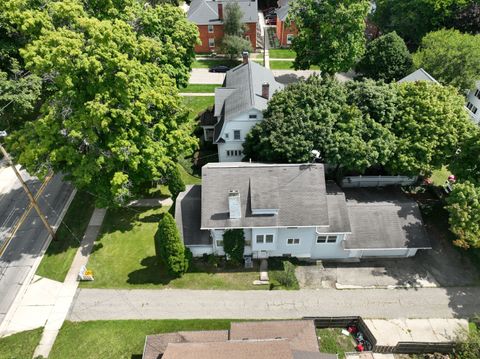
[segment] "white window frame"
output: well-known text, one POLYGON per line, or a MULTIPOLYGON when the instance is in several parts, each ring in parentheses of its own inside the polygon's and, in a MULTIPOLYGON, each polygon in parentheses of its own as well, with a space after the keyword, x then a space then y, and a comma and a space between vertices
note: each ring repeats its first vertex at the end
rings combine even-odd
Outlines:
POLYGON ((265 243, 268 244, 273 244, 274 242, 274 235, 272 234, 265 234, 265 243), (268 237, 271 237, 271 241, 268 240, 268 237))
POLYGON ((265 242, 265 235, 263 234, 257 234, 255 237, 255 243, 258 244, 264 244, 265 242), (260 239, 261 237, 261 241, 260 239))
POLYGON ((478 108, 470 102, 467 102, 467 106, 466 107, 474 114, 476 114, 478 110, 478 108))
POLYGON ((209 24, 208 26, 207 24, 207 29, 208 33, 214 33, 214 26, 209 24))
POLYGON ((265 233, 263 234, 256 234, 255 239, 255 243, 258 244, 273 244, 275 241, 275 235, 272 233, 265 233), (271 236, 271 242, 267 242, 267 236, 271 236), (258 240, 261 238, 261 241, 258 240))
POLYGON ((333 244, 337 243, 338 237, 337 235, 317 235, 316 242, 318 244, 333 244), (319 238, 322 238, 322 241, 319 241, 319 238))
POLYGON ((237 140, 241 140, 241 131, 242 130, 237 129, 233 130, 233 139, 239 141, 237 140), (236 134, 238 134, 238 138, 237 139, 236 134))
POLYGON ((208 44, 210 48, 214 48, 215 46, 215 39, 213 38, 209 38, 208 40, 208 44))
POLYGON ((224 242, 223 244, 223 240, 216 240, 216 247, 222 247, 223 249, 224 242))
POLYGON ((287 34, 286 41, 286 42, 288 45, 292 44, 293 38, 294 40, 294 35, 292 34, 287 34))
POLYGON ((287 245, 299 245, 300 243, 300 239, 298 238, 287 238, 287 245))
POLYGON ((480 89, 476 89, 475 94, 474 92, 474 96, 478 98, 479 100, 480 98, 480 89))

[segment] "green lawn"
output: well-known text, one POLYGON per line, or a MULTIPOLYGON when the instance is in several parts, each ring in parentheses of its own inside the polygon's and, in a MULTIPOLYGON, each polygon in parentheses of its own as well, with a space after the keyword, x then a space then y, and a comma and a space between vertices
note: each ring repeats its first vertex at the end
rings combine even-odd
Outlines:
POLYGON ((355 341, 352 336, 346 336, 341 333, 341 328, 326 328, 324 329, 317 329, 317 337, 320 337, 319 342, 319 347, 321 352, 330 353, 337 353, 339 358, 344 358, 344 352, 355 352, 355 341))
MULTIPOLYGON (((289 69, 293 69, 293 61, 289 60, 273 61, 272 59, 270 62, 270 69, 275 70, 289 69)), ((310 70, 317 70, 320 68, 317 66, 312 66, 311 65, 310 70)))
POLYGON ((180 92, 187 93, 214 93, 216 88, 221 87, 221 85, 219 84, 189 84, 187 87, 180 89, 180 92))
POLYGON ((34 351, 40 340, 43 328, 38 328, 33 330, 21 332, 4 338, 0 338, 0 359, 21 359, 32 358, 34 351))
POLYGON ((295 59, 296 55, 296 54, 293 50, 289 49, 269 49, 269 56, 270 58, 283 59, 295 59))
POLYGON ((240 64, 242 62, 239 60, 234 60, 222 59, 216 60, 210 59, 212 60, 195 60, 192 65, 192 68, 210 68, 216 66, 224 65, 229 67, 232 68, 240 64))
POLYGON ((259 278, 257 269, 247 270, 237 268, 217 269, 215 265, 196 260, 190 271, 180 278, 173 278, 168 275, 163 267, 157 263, 155 255, 153 238, 162 214, 170 208, 121 208, 119 209, 109 209, 104 221, 99 239, 96 243, 88 264, 88 268, 93 270, 95 278, 94 282, 82 282, 80 287, 89 288, 125 288, 130 289, 145 288, 156 289, 171 288, 244 290, 249 289, 268 289, 268 286, 253 286, 252 281, 259 278))
POLYGON ((52 240, 46 252, 36 273, 40 276, 63 282, 72 262, 76 252, 82 239, 94 209, 94 197, 84 192, 79 191, 73 200, 56 234, 56 240, 52 240))
MULTIPOLYGON (((49 357, 51 359, 122 359, 141 358, 143 351, 146 335, 180 331, 201 330, 220 330, 229 329, 231 320, 196 320, 142 320, 72 322, 66 321, 60 331, 49 357)), ((21 358, 31 358, 31 356, 21 356, 21 358)))
POLYGON ((448 178, 451 174, 451 172, 445 167, 441 167, 443 168, 433 171, 433 172, 430 178, 432 179, 434 185, 439 186, 443 186, 448 178))
POLYGON ((185 105, 189 110, 189 119, 195 119, 198 115, 200 113, 206 109, 214 104, 214 96, 186 96, 182 98, 185 105))
POLYGON ((182 179, 185 184, 186 185, 190 185, 201 184, 201 178, 190 174, 185 170, 183 166, 179 165, 179 169, 182 179))

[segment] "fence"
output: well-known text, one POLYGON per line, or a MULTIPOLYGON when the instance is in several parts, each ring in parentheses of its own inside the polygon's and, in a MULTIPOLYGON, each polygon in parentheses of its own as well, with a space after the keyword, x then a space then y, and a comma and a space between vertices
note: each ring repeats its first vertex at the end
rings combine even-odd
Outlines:
POLYGON ((364 187, 381 187, 393 185, 398 185, 403 186, 412 185, 417 182, 417 177, 399 176, 348 176, 342 179, 341 187, 347 188, 364 187))
POLYGON ((451 353, 456 349, 457 344, 453 342, 399 342, 394 346, 387 346, 377 345, 377 341, 372 333, 361 317, 357 316, 347 316, 343 317, 304 317, 304 319, 313 320, 316 328, 345 328, 350 325, 356 325, 359 330, 363 333, 365 339, 367 339, 373 346, 372 351, 378 353, 416 354, 428 353, 432 353, 436 352, 441 353, 451 353))

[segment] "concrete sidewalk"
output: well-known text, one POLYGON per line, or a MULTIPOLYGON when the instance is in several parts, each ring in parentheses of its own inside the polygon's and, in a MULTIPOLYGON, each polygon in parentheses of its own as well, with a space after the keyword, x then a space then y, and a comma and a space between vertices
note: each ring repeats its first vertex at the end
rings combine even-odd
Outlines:
POLYGON ((339 290, 331 289, 288 291, 232 291, 210 290, 146 290, 80 289, 70 310, 68 318, 73 321, 132 319, 212 319, 225 318, 248 319, 260 318, 265 319, 279 319, 298 318, 306 316, 340 316, 359 315, 365 318, 381 318, 385 319, 404 318, 469 318, 480 311, 478 299, 480 295, 480 287, 470 288, 437 288, 401 289, 377 289, 339 290))
POLYGON ((47 358, 52 348, 61 327, 68 313, 78 287, 77 277, 81 267, 87 264, 89 256, 99 232, 102 223, 106 213, 106 209, 95 209, 93 213, 81 244, 77 251, 69 271, 64 282, 61 287, 56 297, 55 303, 52 308, 45 325, 41 340, 34 353, 34 357, 41 356, 47 358))

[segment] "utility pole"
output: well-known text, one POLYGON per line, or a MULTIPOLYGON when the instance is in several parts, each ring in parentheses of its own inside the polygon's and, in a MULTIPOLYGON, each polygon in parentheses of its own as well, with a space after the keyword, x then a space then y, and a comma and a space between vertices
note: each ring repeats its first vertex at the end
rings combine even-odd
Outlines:
MULTIPOLYGON (((7 162, 11 167, 15 173, 16 176, 21 183, 29 199, 31 204, 35 209, 37 213, 41 219, 47 230, 52 237, 52 239, 55 239, 55 233, 49 224, 46 218, 41 210, 38 205, 33 195, 19 173, 10 157, 0 142, 0 150, 7 162)), ((2 133, 0 133, 0 138, 5 136, 5 134, 2 137, 2 133)))

